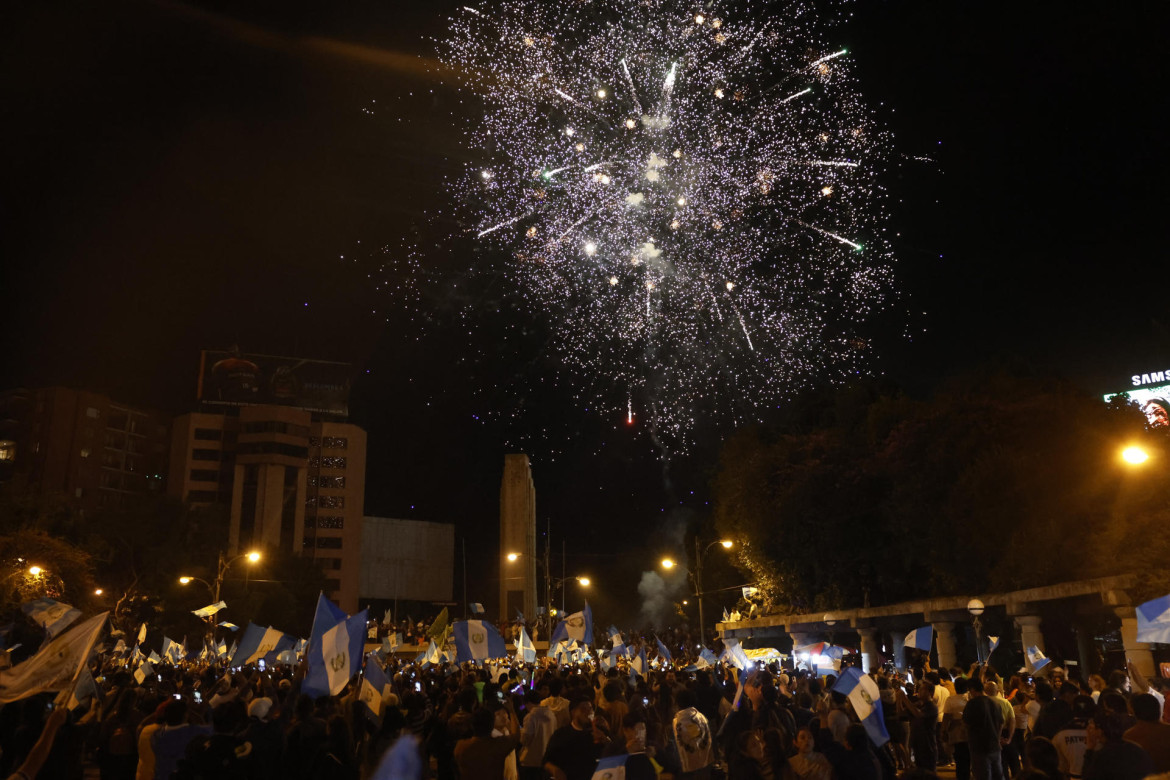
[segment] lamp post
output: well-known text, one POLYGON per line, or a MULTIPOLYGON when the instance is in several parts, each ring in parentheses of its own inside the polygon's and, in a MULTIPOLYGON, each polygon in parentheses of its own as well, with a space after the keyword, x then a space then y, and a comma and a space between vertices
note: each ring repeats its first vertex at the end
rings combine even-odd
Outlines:
POLYGON ((985 605, 981 600, 974 598, 969 601, 967 607, 968 612, 973 616, 973 626, 975 634, 977 655, 977 662, 983 663, 982 646, 982 629, 981 616, 985 610, 985 605))
MULTIPOLYGON (((246 559, 251 564, 257 563, 261 558, 261 554, 253 550, 226 560, 222 551, 218 552, 217 569, 217 575, 213 586, 201 578, 184 575, 179 578, 179 584, 186 585, 193 581, 197 581, 207 587, 212 598, 212 605, 219 603, 222 585, 227 572, 234 563, 246 559)), ((207 617, 209 632, 214 639, 214 627, 215 615, 207 617)), ((250 570, 245 571, 250 575, 250 570)))
MULTIPOLYGON (((727 539, 717 540, 710 543, 704 548, 697 534, 694 540, 695 550, 695 567, 694 571, 684 568, 691 577, 695 591, 695 595, 698 605, 700 643, 704 640, 705 623, 703 601, 704 593, 702 583, 702 574, 703 564, 707 555, 712 548, 718 545, 728 550, 733 546, 733 542, 727 539)), ((668 570, 672 569, 676 564, 671 558, 664 558, 661 562, 662 567, 668 570)))

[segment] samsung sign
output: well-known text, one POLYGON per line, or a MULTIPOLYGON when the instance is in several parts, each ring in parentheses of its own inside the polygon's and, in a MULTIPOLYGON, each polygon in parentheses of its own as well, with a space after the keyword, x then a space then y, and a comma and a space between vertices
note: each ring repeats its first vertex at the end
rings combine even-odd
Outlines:
POLYGON ((1130 378, 1132 387, 1138 387, 1153 384, 1159 384, 1167 382, 1170 377, 1170 369, 1167 370, 1133 375, 1130 378))
POLYGON ((1170 369, 1146 373, 1134 374, 1130 378, 1132 390, 1119 393, 1112 393, 1104 396, 1105 400, 1109 401, 1119 396, 1123 397, 1129 402, 1139 407, 1146 416, 1149 427, 1170 430, 1170 369))

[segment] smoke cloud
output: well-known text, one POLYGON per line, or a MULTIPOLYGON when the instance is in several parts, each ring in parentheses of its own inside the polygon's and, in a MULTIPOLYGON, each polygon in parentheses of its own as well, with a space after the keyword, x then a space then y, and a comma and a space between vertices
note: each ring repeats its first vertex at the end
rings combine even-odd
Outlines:
POLYGON ((675 614, 673 605, 686 593, 686 572, 668 574, 666 580, 656 571, 643 571, 638 587, 638 592, 642 599, 641 615, 645 626, 653 628, 663 628, 670 624, 675 614))

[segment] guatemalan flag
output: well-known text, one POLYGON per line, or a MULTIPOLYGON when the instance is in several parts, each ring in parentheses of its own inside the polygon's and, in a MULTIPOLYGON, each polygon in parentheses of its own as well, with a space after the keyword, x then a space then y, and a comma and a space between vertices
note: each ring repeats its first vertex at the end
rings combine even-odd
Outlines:
POLYGON ((568 616, 558 624, 549 641, 553 643, 563 640, 567 641, 574 640, 582 644, 588 644, 592 642, 593 632, 592 613, 587 601, 583 610, 568 616))
POLYGON ((384 696, 392 690, 391 683, 378 662, 375 652, 366 657, 359 700, 365 715, 376 724, 380 724, 382 716, 384 696))
POLYGON ((915 629, 907 634, 904 641, 904 647, 913 647, 921 651, 928 652, 932 649, 934 631, 932 626, 928 625, 915 629))
POLYGON ((496 629, 491 623, 481 620, 456 621, 453 632, 456 650, 456 660, 460 663, 491 658, 502 658, 507 655, 506 644, 496 629))
POLYGON ((49 598, 39 598, 22 605, 21 609, 29 618, 43 627, 48 633, 50 637, 54 637, 82 615, 81 610, 49 598))
POLYGON ((1144 603, 1136 607, 1137 629, 1137 641, 1144 642, 1170 643, 1170 594, 1144 603))
POLYGON ((872 678, 862 673, 855 667, 849 667, 842 672, 832 690, 846 696, 851 703, 855 712, 873 743, 879 748, 889 741, 889 736, 886 730, 878 686, 872 678))
POLYGON ((528 635, 525 628, 521 626, 520 631, 520 635, 516 644, 516 655, 519 660, 525 663, 534 663, 536 658, 536 650, 534 644, 528 635))
POLYGON ((997 636, 990 635, 988 636, 989 644, 988 656, 996 650, 999 645, 1001 637, 997 636))
POLYGON ((626 776, 625 769, 625 764, 630 755, 624 754, 601 758, 598 762, 591 777, 591 780, 625 780, 626 776))
POLYGON ((1051 662, 1037 646, 1028 646, 1025 651, 1026 660, 1031 667, 1033 672, 1038 671, 1051 662))
POLYGON ((668 649, 656 635, 655 637, 659 656, 664 663, 668 664, 672 663, 672 655, 668 649))
POLYGON ((308 668, 302 687, 302 692, 314 698, 325 695, 337 695, 360 668, 369 610, 364 610, 346 619, 344 612, 320 595, 307 652, 308 668), (342 618, 330 623, 339 613, 342 618))
POLYGON ((264 660, 271 653, 275 651, 285 638, 284 633, 272 627, 264 628, 253 623, 249 623, 232 656, 229 666, 238 667, 264 660))

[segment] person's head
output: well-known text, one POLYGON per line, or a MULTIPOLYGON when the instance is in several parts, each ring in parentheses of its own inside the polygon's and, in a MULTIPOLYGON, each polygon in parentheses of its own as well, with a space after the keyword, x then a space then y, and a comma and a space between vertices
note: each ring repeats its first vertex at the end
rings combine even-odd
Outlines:
POLYGON ((1122 714, 1126 714, 1128 710, 1126 697, 1116 692, 1109 692, 1101 695, 1098 702, 1100 709, 1111 712, 1122 714))
POLYGON ((1066 682, 1059 687, 1059 697, 1070 704, 1080 695, 1080 690, 1074 683, 1066 682))
POLYGON ((1072 703, 1073 718, 1081 720, 1082 724, 1091 718, 1096 708, 1097 707, 1090 696, 1080 695, 1075 698, 1072 703))
POLYGON ((1102 734, 1107 741, 1120 741, 1129 725, 1124 711, 1116 712, 1101 707, 1093 716, 1092 723, 1102 734))
POLYGON ((967 691, 967 680, 960 677, 953 680, 953 685, 956 695, 964 695, 967 691))
POLYGON ((1108 687, 1115 690, 1123 692, 1128 691, 1129 687, 1129 681, 1127 673, 1118 669, 1110 673, 1108 680, 1109 684, 1108 687))
POLYGON ((547 678, 548 695, 551 697, 559 697, 564 689, 564 682, 560 677, 553 677, 547 678))
POLYGON ((267 697, 259 697, 254 699, 249 703, 247 712, 249 718, 254 718, 261 721, 266 721, 271 710, 273 703, 271 699, 267 697))
POLYGON ((916 692, 921 699, 933 699, 935 692, 935 685, 927 680, 925 679, 920 679, 916 686, 916 692))
POLYGON ((813 733, 808 727, 799 729, 797 733, 796 742, 796 746, 799 753, 806 754, 813 751, 815 744, 815 739, 813 733))
POLYGON ((475 737, 484 738, 489 738, 495 725, 495 717, 494 713, 486 708, 481 707, 475 710, 472 716, 472 730, 475 737))
POLYGON ((763 700, 764 695, 763 690, 765 686, 770 683, 769 675, 763 671, 756 671, 750 675, 745 683, 744 691, 754 708, 759 707, 763 700))
POLYGON ((570 705, 569 712, 572 725, 579 729, 589 729, 594 713, 592 698, 587 692, 585 695, 577 694, 570 700, 570 705))
POLYGON ((162 719, 165 725, 170 726, 177 726, 183 724, 186 720, 188 708, 185 699, 172 699, 165 704, 162 719))
POLYGON ((1089 676, 1088 681, 1089 688, 1093 691, 1098 692, 1103 691, 1106 687, 1106 680, 1099 674, 1094 673, 1089 676))
POLYGON ((999 687, 997 683, 993 681, 986 681, 983 686, 983 693, 987 696, 993 698, 999 695, 999 687))
POLYGON ((1056 666, 1050 671, 1050 676, 1054 689, 1059 690, 1061 685, 1066 681, 1066 673, 1063 667, 1056 666))
POLYGON ((1042 736, 1033 736, 1025 742, 1024 758, 1026 766, 1043 772, 1050 777, 1060 777, 1060 757, 1054 744, 1048 739, 1042 736))
POLYGON ((1047 680, 1038 680, 1035 685, 1035 691, 1036 699, 1042 704, 1053 701, 1055 697, 1052 685, 1047 680))
POLYGON ((1156 697, 1148 693, 1145 693, 1133 696, 1130 702, 1133 712, 1134 717, 1141 721, 1158 722, 1161 716, 1161 708, 1156 697))
POLYGON ((982 684, 977 678, 972 678, 967 681, 967 694, 970 699, 977 698, 984 695, 984 689, 982 684))
POLYGON ((622 724, 622 732, 627 744, 631 742, 637 742, 640 746, 644 747, 646 739, 646 725, 644 715, 640 712, 631 710, 623 717, 622 724))

